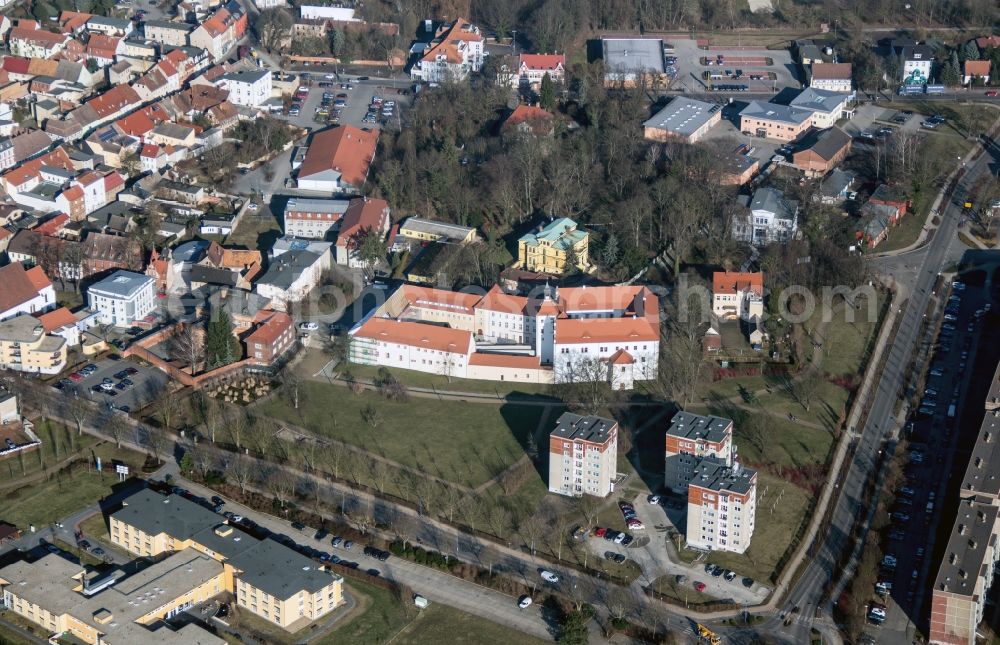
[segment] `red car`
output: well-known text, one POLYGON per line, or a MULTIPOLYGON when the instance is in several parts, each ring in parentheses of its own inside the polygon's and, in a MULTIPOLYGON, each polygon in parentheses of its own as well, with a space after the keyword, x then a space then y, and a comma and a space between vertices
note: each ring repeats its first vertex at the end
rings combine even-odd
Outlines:
POLYGON ((594 531, 594 536, 597 537, 604 537, 607 531, 607 528, 601 527, 597 527, 594 531))
POLYGON ((997 97, 998 95, 998 91, 996 90, 989 90, 984 93, 988 97, 997 97))
POLYGON ((72 381, 77 382, 81 381, 84 377, 78 373, 75 372, 71 374, 70 373, 69 377, 72 381))
POLYGON ((706 587, 705 583, 698 581, 693 584, 696 591, 700 592, 704 592, 706 588, 706 587))

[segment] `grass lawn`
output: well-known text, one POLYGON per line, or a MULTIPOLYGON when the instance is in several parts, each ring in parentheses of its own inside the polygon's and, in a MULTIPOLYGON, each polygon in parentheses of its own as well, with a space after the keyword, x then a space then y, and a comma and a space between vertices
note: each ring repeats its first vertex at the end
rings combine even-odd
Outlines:
POLYGON ((823 342, 825 348, 822 367, 823 371, 831 376, 852 375, 860 375, 865 367, 863 363, 872 335, 878 332, 879 316, 885 303, 886 294, 879 291, 877 306, 872 309, 874 319, 869 319, 869 308, 864 304, 860 310, 855 310, 854 321, 848 321, 843 309, 837 310, 828 324, 823 342))
MULTIPOLYGON (((260 241, 262 237, 267 237, 272 241, 281 235, 281 230, 278 220, 265 209, 258 213, 246 213, 238 226, 230 235, 226 241, 226 246, 241 246, 252 250, 260 248, 260 241)), ((266 248, 270 248, 269 244, 266 248)))
POLYGON ((528 434, 534 432, 545 409, 541 406, 519 406, 515 404, 487 405, 413 397, 406 403, 388 401, 373 391, 356 395, 344 387, 309 381, 304 386, 304 402, 297 411, 283 399, 276 397, 258 407, 257 412, 302 426, 317 434, 349 443, 454 483, 469 486, 479 485, 522 457, 528 434), (362 419, 362 412, 368 405, 376 409, 380 418, 375 428, 362 419))
POLYGON ((78 436, 74 430, 42 418, 35 423, 34 431, 42 443, 40 449, 26 453, 20 453, 0 461, 0 484, 12 483, 21 478, 36 473, 43 467, 48 467, 67 458, 72 454, 79 454, 94 445, 99 440, 91 435, 78 436))
MULTIPOLYGON (((4 620, 17 626, 24 630, 29 632, 44 640, 46 640, 52 634, 36 624, 31 622, 12 611, 6 610, 2 610, 0 615, 4 620)), ((30 640, 19 633, 11 629, 4 626, 0 626, 0 644, 5 645, 34 645, 36 641, 30 640)))
MULTIPOLYGON (((445 376, 410 370, 393 369, 391 373, 408 386, 442 391, 465 392, 493 395, 499 397, 511 395, 512 399, 519 395, 536 400, 544 400, 559 401, 555 397, 550 395, 551 385, 452 378, 450 382, 445 376)), ((337 368, 341 373, 350 371, 357 379, 372 380, 380 369, 374 366, 354 364, 342 364, 337 368)))
POLYGON ((507 627, 441 604, 434 603, 420 613, 392 642, 402 645, 436 645, 449 642, 467 645, 493 645, 497 643, 517 643, 525 645, 533 645, 545 642, 507 627))
POLYGON ((887 238, 872 251, 875 253, 880 253, 898 250, 907 247, 916 242, 926 220, 927 213, 924 209, 921 213, 908 213, 897 226, 890 229, 887 238))
MULTIPOLYGON (((28 639, 8 628, 0 626, 0 644, 5 645, 35 645, 35 641, 28 639)), ((2 615, 5 619, 10 613, 2 615)))
POLYGON ((696 399, 706 398, 711 399, 729 398, 741 395, 741 387, 748 391, 753 392, 764 388, 768 383, 768 378, 760 376, 747 376, 743 377, 728 378, 717 381, 704 380, 696 389, 696 399))
POLYGON ((351 579, 345 581, 346 591, 356 599, 357 607, 335 625, 328 635, 316 641, 314 645, 340 645, 344 643, 355 645, 378 645, 387 642, 414 619, 416 608, 409 604, 405 606, 399 602, 392 592, 351 579))
MULTIPOLYGON (((732 570, 741 576, 748 576, 759 582, 770 583, 772 574, 778 574, 777 567, 786 553, 797 544, 799 529, 807 519, 813 499, 808 492, 786 481, 760 473, 758 480, 758 499, 755 529, 750 547, 745 554, 713 552, 708 556, 707 561, 732 570)), ((696 555, 693 551, 681 550, 681 558, 691 562, 696 555)))
POLYGON ((676 583, 676 575, 665 575, 653 582, 654 589, 665 596, 674 600, 687 607, 697 607, 701 605, 714 604, 719 600, 707 594, 696 591, 693 586, 697 578, 689 576, 687 581, 682 584, 676 583))
POLYGON ((117 482, 117 477, 112 473, 104 472, 103 476, 93 471, 79 470, 72 474, 58 473, 47 481, 34 483, 5 495, 3 507, 0 513, 5 520, 23 528, 33 523, 36 527, 45 526, 99 500, 112 492, 112 485, 117 482))

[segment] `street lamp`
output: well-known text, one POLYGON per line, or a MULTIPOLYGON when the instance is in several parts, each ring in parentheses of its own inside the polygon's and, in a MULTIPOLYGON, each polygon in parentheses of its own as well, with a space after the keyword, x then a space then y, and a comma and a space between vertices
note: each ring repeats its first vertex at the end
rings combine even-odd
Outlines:
POLYGON ((517 30, 511 30, 512 36, 512 41, 513 55, 516 55, 516 38, 517 30))

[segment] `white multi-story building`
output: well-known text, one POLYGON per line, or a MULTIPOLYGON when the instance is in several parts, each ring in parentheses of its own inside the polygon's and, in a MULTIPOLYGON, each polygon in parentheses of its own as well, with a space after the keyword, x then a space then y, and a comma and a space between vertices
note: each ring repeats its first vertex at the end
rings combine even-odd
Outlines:
POLYGON ((348 22, 357 20, 354 18, 355 10, 351 3, 346 3, 342 6, 310 5, 306 4, 300 5, 300 18, 306 20, 317 19, 348 22))
POLYGON ((918 44, 903 46, 900 51, 902 81, 904 85, 920 85, 928 83, 931 79, 931 75, 934 56, 933 49, 926 45, 918 44))
POLYGON ((107 324, 120 327, 128 327, 148 316, 155 308, 155 282, 152 277, 128 271, 119 270, 103 280, 89 287, 87 292, 89 308, 98 313, 97 321, 101 324, 107 324))
POLYGON ((738 319, 750 322, 758 320, 763 316, 763 273, 715 272, 713 276, 713 313, 721 319, 738 319))
POLYGON ((217 83, 218 87, 229 90, 228 100, 233 104, 254 107, 258 107, 270 98, 272 93, 272 78, 270 70, 249 70, 229 73, 220 77, 217 83))
POLYGON ((482 68, 484 47, 483 38, 478 27, 460 18, 450 25, 439 28, 435 38, 423 55, 411 68, 411 79, 429 82, 459 81, 466 79, 471 72, 477 72, 482 68))
POLYGON ((747 200, 745 196, 741 196, 741 201, 748 209, 747 213, 735 217, 733 221, 733 239, 759 246, 765 246, 771 243, 785 243, 794 238, 797 230, 798 201, 786 199, 779 190, 768 187, 756 189, 751 200, 747 200))
POLYGON ((339 229, 341 221, 350 204, 349 200, 314 199, 304 198, 292 198, 287 203, 284 214, 284 233, 288 236, 311 239, 323 239, 332 231, 339 229))
POLYGON ((810 120, 813 127, 821 130, 835 126, 838 121, 844 118, 851 118, 854 112, 848 106, 851 96, 847 93, 841 93, 809 87, 806 88, 790 101, 790 106, 807 110, 812 113, 810 120))
POLYGON ((597 416, 582 416, 565 411, 558 419, 556 428, 550 433, 549 452, 549 491, 568 496, 579 497, 586 494, 604 498, 614 490, 614 483, 617 473, 617 451, 618 425, 615 421, 597 416))
POLYGON ((852 94, 852 65, 848 63, 821 63, 817 62, 810 65, 810 81, 809 86, 815 89, 841 93, 852 94))
POLYGON ((304 248, 297 248, 294 244, 292 249, 272 257, 268 271, 255 283, 255 290, 260 296, 274 300, 274 309, 284 310, 285 303, 301 301, 320 282, 323 272, 331 267, 331 258, 328 250, 320 253, 304 248))
MULTIPOLYGON (((410 286, 401 287, 352 331, 352 361, 365 364, 382 365, 391 358, 371 344, 372 338, 390 342, 396 329, 405 329, 387 322, 414 324, 426 334, 436 334, 441 325, 473 335, 464 364, 468 378, 530 382, 561 382, 575 380, 604 380, 617 389, 630 389, 636 380, 656 379, 659 348, 659 310, 657 297, 646 287, 593 287, 559 290, 546 289, 532 298, 507 294, 495 286, 484 296, 410 286)), ((407 368, 439 374, 441 366, 432 360, 406 363, 407 368)), ((401 336, 397 341, 403 344, 423 341, 401 336)), ((447 366, 452 375, 459 376, 451 364, 447 366)), ((466 345, 463 341, 454 343, 458 348, 466 345)))
POLYGON ((707 458, 700 460, 693 470, 691 482, 688 486, 687 527, 687 545, 692 548, 743 553, 749 548, 755 526, 757 472, 737 463, 730 467, 714 459, 707 458))
POLYGON ((553 54, 520 54, 519 59, 518 74, 511 77, 511 85, 516 88, 520 86, 526 86, 537 90, 540 86, 543 78, 547 73, 553 82, 562 83, 565 78, 565 55, 553 54))

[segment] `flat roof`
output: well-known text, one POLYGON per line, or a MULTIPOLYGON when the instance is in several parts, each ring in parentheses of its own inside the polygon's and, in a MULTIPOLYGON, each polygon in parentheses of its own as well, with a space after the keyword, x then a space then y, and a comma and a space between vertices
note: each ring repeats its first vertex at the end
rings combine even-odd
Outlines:
POLYGON ((641 73, 652 72, 661 74, 665 72, 665 68, 663 52, 663 41, 659 39, 627 38, 602 39, 604 63, 609 73, 641 73))
POLYGON ((284 213, 295 212, 320 213, 338 213, 343 214, 349 206, 350 201, 346 199, 320 199, 298 198, 292 198, 287 202, 284 213))
MULTIPOLYGON (((992 558, 993 548, 993 533, 996 526, 999 507, 991 505, 990 500, 978 496, 968 499, 963 499, 960 503, 957 515, 949 537, 948 544, 935 581, 934 590, 968 596, 974 596, 977 592, 977 581, 986 575, 987 559, 992 558)), ((991 580, 986 580, 987 586, 991 580)))
POLYGON ((408 230, 437 235, 451 239, 461 240, 466 238, 469 232, 473 231, 473 228, 459 225, 442 222, 412 216, 403 221, 399 231, 408 230))
POLYGON ((104 294, 127 298, 132 296, 147 285, 153 283, 153 278, 147 275, 123 270, 118 270, 110 276, 93 285, 88 288, 88 293, 97 292, 104 294))
POLYGON ((980 427, 962 482, 961 495, 980 494, 995 498, 1000 498, 1000 410, 987 411, 980 427))
POLYGON ((552 431, 551 436, 567 440, 577 440, 600 444, 606 443, 610 439, 610 434, 618 425, 616 421, 593 415, 583 416, 568 412, 564 412, 558 419, 556 428, 552 431))
POLYGON ((755 485, 757 471, 737 464, 729 468, 718 460, 710 459, 702 459, 695 465, 690 485, 720 493, 733 492, 744 495, 750 492, 755 485))
POLYGON ((719 105, 683 97, 676 97, 665 107, 642 125, 646 127, 661 129, 684 136, 689 136, 697 131, 712 119, 721 110, 719 105))
POLYGON ((732 435, 733 420, 714 416, 706 416, 680 411, 674 415, 667 430, 667 435, 692 440, 704 440, 720 444, 732 435))

